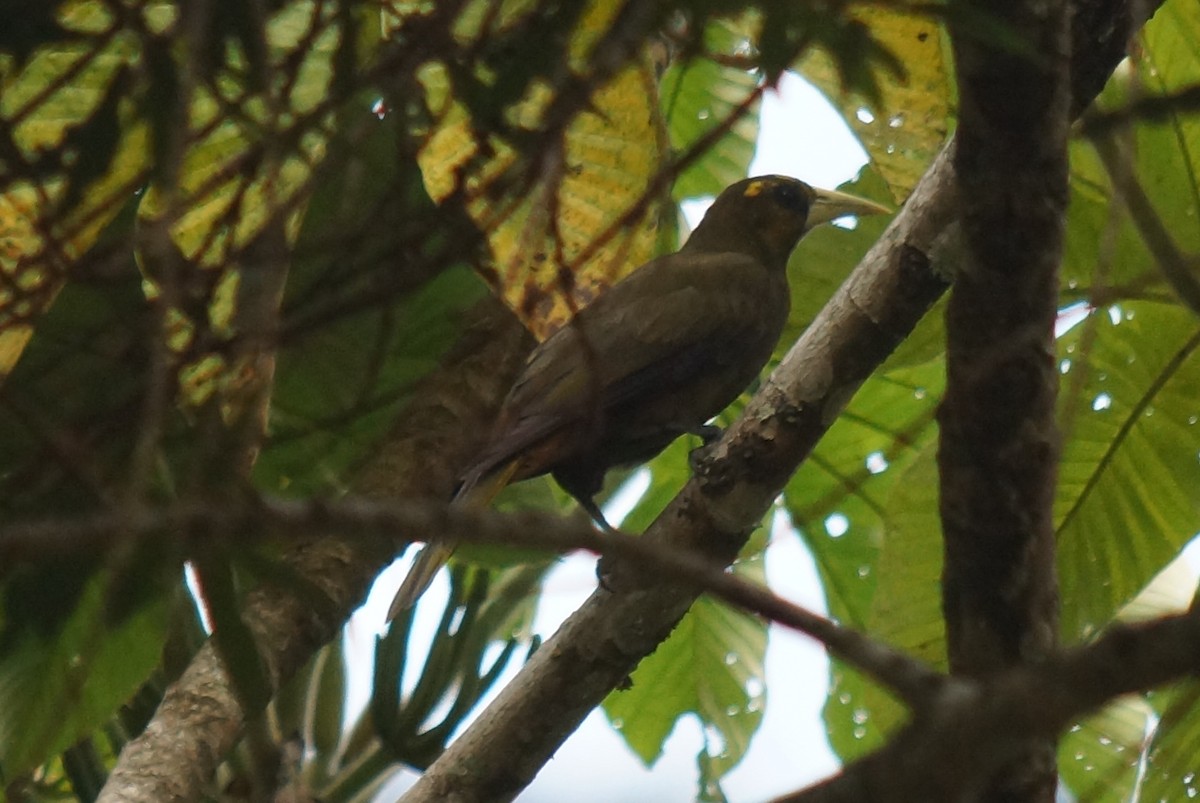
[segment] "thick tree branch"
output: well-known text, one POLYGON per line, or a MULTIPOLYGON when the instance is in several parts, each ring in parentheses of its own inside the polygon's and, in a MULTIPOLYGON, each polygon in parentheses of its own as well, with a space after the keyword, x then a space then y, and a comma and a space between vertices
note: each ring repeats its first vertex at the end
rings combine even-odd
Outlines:
POLYGON ((1003 766, 1026 752, 1031 738, 1050 741, 1073 722, 1120 695, 1145 690, 1194 674, 1200 667, 1200 617, 1190 612, 1134 626, 1118 625, 1092 644, 1057 654, 1041 664, 1018 666, 985 680, 952 677, 935 700, 883 749, 847 767, 839 776, 808 789, 777 799, 774 803, 897 803, 978 800, 983 791, 981 784, 1003 766))
MULTIPOLYGON (((1066 216, 1070 87, 1067 2, 1031 1, 977 7, 976 12, 1020 38, 1021 50, 977 39, 977 28, 951 26, 960 95, 960 120, 955 164, 961 193, 962 257, 947 311, 947 389, 938 414, 941 435, 938 454, 945 553, 942 590, 951 670, 959 674, 984 675, 1015 664, 1043 661, 1057 645, 1058 607, 1053 503, 1060 443, 1055 412, 1057 381, 1054 336, 1058 299, 1058 274, 1066 216)), ((1053 801, 1056 787, 1055 742, 1052 735, 1032 744, 977 791, 983 801, 1053 801)))
POLYGON ((945 602, 952 669, 974 674, 1045 656, 1054 647, 1057 624, 1051 508, 1059 446, 1054 411, 1057 383, 1054 341, 1060 256, 1067 198, 1067 106, 1065 6, 1040 3, 1006 5, 1005 21, 1037 56, 1011 54, 971 39, 968 32, 955 32, 962 111, 955 162, 961 191, 962 255, 948 309, 947 390, 939 412, 941 501, 946 543, 945 602))

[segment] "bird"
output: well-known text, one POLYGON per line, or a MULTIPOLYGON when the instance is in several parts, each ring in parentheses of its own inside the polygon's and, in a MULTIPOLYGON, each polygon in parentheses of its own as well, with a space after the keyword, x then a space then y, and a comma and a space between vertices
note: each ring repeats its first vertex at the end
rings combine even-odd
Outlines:
MULTIPOLYGON (((843 216, 886 213, 888 208, 847 193, 818 189, 788 176, 766 175, 741 180, 722 191, 679 251, 648 261, 609 288, 534 349, 501 406, 488 438, 462 475, 450 504, 475 508, 485 506, 508 484, 549 473, 603 529, 611 529, 595 502, 608 469, 647 462, 683 434, 694 434, 709 442, 719 433, 708 422, 738 397, 759 374, 774 350, 789 315, 790 295, 786 269, 792 250, 812 227, 843 216)), ((454 551, 454 543, 439 540, 423 547, 397 593, 388 614, 389 621, 413 605, 454 551)))

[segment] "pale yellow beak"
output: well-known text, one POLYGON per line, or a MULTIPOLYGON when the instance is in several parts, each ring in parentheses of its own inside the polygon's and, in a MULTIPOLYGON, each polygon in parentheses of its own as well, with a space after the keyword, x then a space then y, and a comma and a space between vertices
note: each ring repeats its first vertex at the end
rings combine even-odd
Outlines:
POLYGON ((891 209, 878 203, 842 192, 812 188, 813 196, 806 223, 806 231, 818 225, 849 215, 860 216, 891 213, 891 209))

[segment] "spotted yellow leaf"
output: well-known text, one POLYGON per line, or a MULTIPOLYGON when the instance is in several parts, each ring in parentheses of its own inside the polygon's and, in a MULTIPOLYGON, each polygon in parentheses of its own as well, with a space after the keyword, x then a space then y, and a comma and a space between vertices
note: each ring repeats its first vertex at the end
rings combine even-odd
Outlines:
POLYGON ((875 77, 879 91, 879 100, 876 104, 842 87, 833 58, 819 50, 811 51, 798 66, 800 72, 820 89, 841 109, 846 120, 862 142, 878 172, 886 181, 895 200, 901 202, 921 177, 946 138, 951 111, 953 77, 947 53, 943 27, 938 19, 889 7, 875 5, 855 8, 850 15, 867 27, 872 38, 892 55, 905 72, 899 77, 882 65, 876 67, 875 77))
MULTIPOLYGON (((560 139, 552 137, 541 152, 527 157, 536 161, 520 162, 513 148, 469 118, 465 106, 446 96, 450 84, 443 65, 429 64, 422 74, 429 105, 439 120, 418 157, 430 195, 440 202, 457 189, 465 189, 468 211, 488 238, 494 271, 488 278, 497 292, 535 336, 544 338, 605 288, 653 256, 657 237, 657 215, 652 180, 662 161, 666 137, 658 109, 656 76, 647 60, 626 68, 595 87, 586 74, 589 52, 610 23, 619 3, 593 1, 582 15, 568 48, 568 63, 591 93, 560 139)), ((530 132, 540 132, 543 114, 555 99, 546 84, 535 79, 532 90, 506 113, 506 121, 530 132)), ((519 18, 520 2, 503 7, 511 19, 519 18)), ((466 39, 478 32, 465 24, 460 32, 466 39)))
POLYGON ((80 34, 80 39, 40 47, 20 69, 4 74, 0 95, 0 126, 8 129, 15 152, 6 155, 5 174, 0 180, 0 382, 13 370, 34 330, 38 316, 51 306, 74 261, 89 248, 127 202, 141 182, 147 150, 147 129, 121 101, 118 79, 137 56, 127 38, 107 36, 88 37, 114 24, 104 3, 76 2, 65 4, 59 13, 64 29, 80 34), (103 166, 81 187, 68 186, 69 166, 85 159, 84 148, 97 144, 81 137, 80 131, 110 139, 103 166))

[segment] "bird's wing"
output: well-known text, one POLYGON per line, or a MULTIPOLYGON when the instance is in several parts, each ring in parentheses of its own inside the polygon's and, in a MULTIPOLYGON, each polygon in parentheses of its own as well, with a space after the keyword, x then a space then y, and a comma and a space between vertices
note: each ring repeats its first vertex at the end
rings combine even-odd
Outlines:
POLYGON ((477 465, 484 473, 553 433, 562 424, 621 404, 659 386, 681 383, 703 370, 717 349, 763 313, 764 299, 775 293, 786 295, 786 284, 751 257, 730 253, 669 255, 649 263, 606 292, 535 350, 505 404, 505 418, 477 465))

